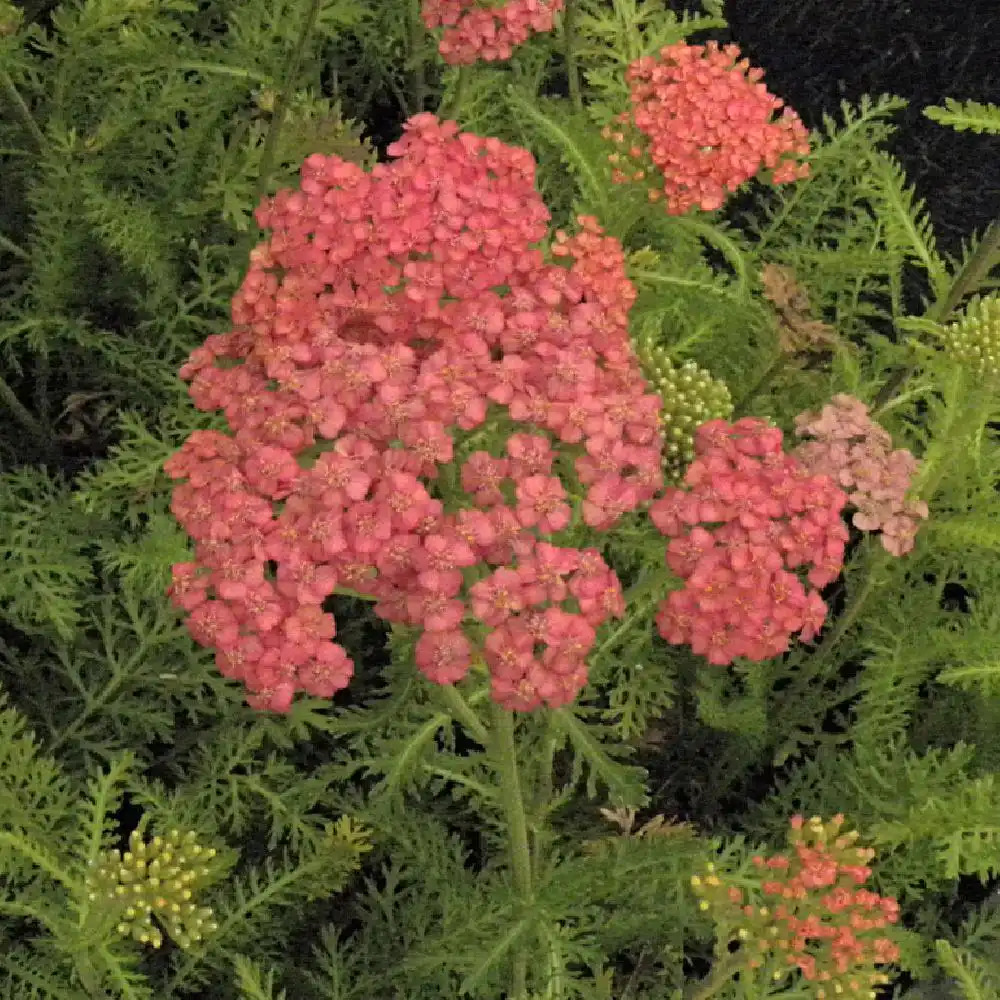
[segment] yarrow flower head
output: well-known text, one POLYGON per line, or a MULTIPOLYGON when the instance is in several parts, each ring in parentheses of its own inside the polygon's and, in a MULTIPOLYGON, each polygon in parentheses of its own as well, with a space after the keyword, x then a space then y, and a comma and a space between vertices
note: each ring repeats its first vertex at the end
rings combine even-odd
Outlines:
POLYGON ((696 458, 685 474, 683 487, 671 487, 649 508, 652 521, 670 541, 667 551, 667 565, 685 581, 684 587, 667 595, 656 617, 659 632, 668 642, 687 645, 714 664, 725 665, 740 657, 761 661, 787 651, 793 633, 808 642, 821 630, 828 609, 817 591, 840 575, 848 532, 840 517, 847 496, 825 475, 812 475, 802 464, 782 451, 782 431, 757 418, 743 418, 732 425, 718 419, 701 425, 695 435, 696 458), (797 571, 806 571, 805 583, 797 571))
POLYGON ((655 344, 648 338, 637 338, 635 344, 636 352, 646 376, 662 398, 661 421, 664 438, 664 470, 667 481, 676 482, 681 479, 687 467, 694 458, 694 432, 697 427, 711 420, 720 419, 727 420, 732 416, 733 404, 729 390, 725 383, 713 377, 711 373, 690 361, 676 366, 665 349, 655 344))
POLYGON ((963 364, 980 377, 994 379, 1000 376, 1000 298, 975 296, 969 303, 960 319, 943 328, 941 335, 946 352, 953 358, 963 364))
POLYGON ((710 911, 726 944, 738 946, 737 954, 748 970, 761 970, 774 983, 797 971, 813 988, 816 1000, 832 1000, 836 997, 875 997, 874 987, 887 983, 889 977, 877 967, 897 962, 901 949, 885 931, 899 920, 899 905, 893 897, 883 897, 864 887, 872 872, 873 849, 859 847, 857 831, 841 832, 845 818, 840 814, 825 823, 819 818, 792 817, 788 851, 766 858, 758 855, 752 859, 760 881, 749 888, 709 865, 705 875, 690 878, 702 910, 710 911))
POLYGON ((595 628, 623 610, 620 583, 595 551, 559 547, 556 536, 574 519, 600 532, 653 497, 662 483, 658 398, 648 388, 628 339, 627 315, 636 293, 626 277, 622 247, 585 216, 576 234, 556 233, 549 262, 538 245, 547 234, 548 213, 534 186, 534 162, 528 151, 459 131, 454 123, 419 113, 371 173, 336 156, 312 155, 303 164, 300 186, 264 201, 256 218, 272 235, 253 252, 249 272, 233 300, 231 333, 209 337, 181 370, 197 406, 224 411, 232 433, 196 431, 165 467, 178 481, 171 509, 195 541, 195 560, 174 566, 173 603, 188 612, 188 627, 197 642, 215 649, 219 670, 246 685, 253 707, 285 712, 297 690, 327 698, 348 684, 353 667, 323 602, 340 587, 373 599, 382 619, 423 630, 416 644, 416 666, 435 683, 452 683, 464 677, 474 659, 487 662, 498 702, 519 709, 568 703, 582 689, 595 628), (516 431, 484 448, 488 430, 501 418, 516 431))
POLYGON ((872 421, 863 402, 845 394, 837 394, 819 413, 805 412, 795 418, 796 434, 814 439, 800 445, 793 453, 812 473, 828 475, 848 492, 849 503, 856 508, 853 518, 853 525, 863 531, 881 530, 880 541, 887 552, 900 557, 912 550, 920 522, 928 517, 929 509, 925 502, 906 498, 919 463, 907 449, 891 450, 892 440, 887 431, 872 421))
POLYGON ((424 23, 428 30, 445 27, 439 46, 439 52, 446 63, 453 65, 470 65, 478 60, 497 61, 510 59, 514 48, 526 41, 532 34, 552 31, 555 16, 564 7, 564 0, 509 0, 501 5, 484 3, 479 0, 422 0, 421 12, 424 23))
POLYGON ((90 901, 101 911, 115 920, 118 933, 158 949, 164 940, 160 925, 180 947, 185 949, 217 929, 211 908, 199 906, 193 897, 212 880, 212 871, 205 865, 217 854, 214 849, 200 846, 195 833, 171 830, 165 837, 158 836, 147 842, 138 831, 133 831, 129 839, 129 849, 123 854, 117 850, 110 851, 88 872, 85 881, 90 901))
POLYGON ((693 45, 682 42, 662 48, 658 56, 646 56, 631 64, 626 75, 631 87, 631 111, 623 113, 602 133, 619 148, 610 158, 614 167, 613 180, 619 183, 648 180, 652 167, 663 179, 663 188, 649 188, 650 200, 665 198, 667 214, 681 215, 696 207, 708 211, 720 208, 727 195, 760 172, 768 169, 772 183, 784 183, 808 176, 809 165, 795 159, 809 153, 808 134, 799 117, 760 82, 765 72, 741 58, 737 45, 693 45))

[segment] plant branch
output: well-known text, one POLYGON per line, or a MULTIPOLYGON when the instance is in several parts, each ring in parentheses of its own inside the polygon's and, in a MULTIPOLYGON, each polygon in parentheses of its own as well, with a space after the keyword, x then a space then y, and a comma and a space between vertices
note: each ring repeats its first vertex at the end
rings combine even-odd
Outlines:
MULTIPOLYGON (((518 767, 513 712, 493 704, 494 724, 492 728, 494 736, 493 750, 501 786, 501 799, 506 817, 514 885, 523 905, 526 909, 532 901, 532 884, 531 861, 526 817, 518 767)), ((511 1000, 527 1000, 527 955, 520 949, 514 959, 514 967, 511 1000)))
POLYGON ((562 31, 570 100, 574 111, 579 112, 583 110, 583 104, 581 92, 579 68, 576 56, 575 41, 575 0, 566 0, 563 16, 562 31))
MULTIPOLYGON (((1000 221, 993 221, 988 227, 981 242, 956 277, 946 296, 936 302, 926 314, 926 318, 935 323, 943 323, 967 295, 972 292, 997 264, 1000 259, 1000 221)), ((898 371, 882 388, 875 398, 872 407, 873 415, 885 407, 917 370, 917 366, 911 365, 898 371)))
POLYGON ((22 122, 31 138, 38 152, 44 152, 48 145, 46 137, 38 125, 14 82, 6 71, 0 69, 0 86, 8 97, 15 112, 22 122))
POLYGON ((692 992, 685 993, 684 1000, 710 1000, 721 988, 729 983, 735 973, 742 967, 745 957, 736 952, 714 966, 711 974, 700 983, 696 984, 692 992))
POLYGON ((484 748, 490 746, 490 733, 454 684, 446 684, 438 687, 438 694, 441 700, 445 703, 452 714, 484 748))
POLYGON ((457 121, 467 87, 469 76, 469 67, 464 65, 459 67, 454 91, 446 109, 439 112, 439 119, 444 120, 453 120, 457 121))
POLYGON ((413 114, 423 112, 426 96, 426 89, 425 68, 423 54, 426 37, 426 31, 420 15, 420 0, 411 0, 410 8, 411 24, 409 56, 413 63, 411 91, 413 114))
POLYGON ((24 260, 30 259, 30 254, 18 245, 0 233, 0 249, 4 250, 12 255, 24 260))
POLYGON ((47 455, 52 452, 52 440, 47 430, 21 402, 14 392, 4 379, 0 376, 0 400, 8 409, 21 426, 26 430, 47 455))
MULTIPOLYGON (((270 126, 265 141, 261 157, 260 170, 252 200, 254 206, 260 203, 267 191, 274 167, 280 136, 286 113, 296 89, 303 56, 317 19, 323 0, 310 0, 295 47, 290 54, 282 87, 275 100, 270 126)), ((250 240, 255 240, 254 227, 251 227, 248 236, 250 240)))

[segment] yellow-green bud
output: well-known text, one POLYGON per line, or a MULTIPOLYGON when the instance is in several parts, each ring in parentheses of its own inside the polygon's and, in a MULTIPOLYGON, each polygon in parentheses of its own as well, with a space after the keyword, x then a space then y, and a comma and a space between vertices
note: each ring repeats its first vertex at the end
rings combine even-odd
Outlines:
POLYGON ((662 399, 661 426, 664 437, 664 473, 668 482, 679 482, 694 456, 694 433, 697 427, 713 419, 729 419, 733 412, 733 402, 727 386, 690 360, 677 366, 664 348, 653 344, 650 338, 638 338, 635 344, 635 351, 646 378, 662 399))
POLYGON ((194 861, 213 857, 216 851, 198 846, 194 832, 182 834, 172 829, 165 838, 157 837, 147 844, 137 830, 129 836, 129 850, 123 856, 118 850, 106 852, 99 865, 91 862, 85 881, 91 899, 100 908, 113 914, 119 934, 155 948, 161 947, 163 936, 153 924, 151 915, 154 911, 172 938, 184 948, 201 938, 201 931, 216 930, 217 924, 207 922, 213 913, 209 907, 198 908, 190 901, 211 875, 210 870, 202 865, 196 868, 190 866, 194 861), (182 843, 186 849, 186 854, 173 854, 170 849, 182 843))
POLYGON ((944 328, 941 334, 946 352, 953 358, 962 363, 977 375, 987 378, 1000 376, 1000 297, 982 298, 976 295, 967 306, 963 315, 960 319, 944 328))

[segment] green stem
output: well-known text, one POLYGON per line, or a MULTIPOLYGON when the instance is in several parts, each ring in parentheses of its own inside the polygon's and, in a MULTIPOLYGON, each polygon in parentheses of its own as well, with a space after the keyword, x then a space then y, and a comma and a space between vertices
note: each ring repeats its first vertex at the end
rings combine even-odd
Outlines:
POLYGON ((440 686, 437 690, 438 696, 445 703, 452 714, 482 746, 487 747, 491 744, 489 732, 480 720, 473 709, 454 685, 447 684, 440 686))
POLYGON ((0 86, 7 95, 17 115, 21 120, 35 145, 38 152, 44 152, 47 147, 47 140, 34 118, 11 77, 4 71, 0 69, 0 86))
POLYGON ((577 61, 575 45, 575 0, 566 0, 563 16, 563 39, 570 100, 574 111, 579 112, 583 110, 579 69, 577 61))
POLYGON ((21 402, 5 380, 0 377, 0 401, 8 408, 15 418, 34 439, 46 454, 52 453, 52 441, 46 429, 21 402))
MULTIPOLYGON (((532 903, 532 875, 527 823, 518 769, 513 713, 495 704, 493 708, 494 723, 492 729, 494 735, 493 752, 500 779, 502 801, 507 823, 514 886, 526 910, 532 903)), ((527 1000, 527 956, 523 949, 515 956, 511 1000, 527 1000)))
POLYGON ((694 986, 693 991, 689 993, 685 992, 684 1000, 708 1000, 731 981, 734 974, 742 968, 745 957, 738 952, 715 965, 711 974, 707 978, 694 986))
POLYGON ((825 633, 808 661, 810 677, 817 676, 820 669, 856 621, 872 592, 877 575, 877 570, 884 566, 888 556, 884 549, 873 554, 862 585, 852 596, 847 606, 841 614, 833 628, 825 633))
POLYGON ((410 58, 413 62, 412 85, 412 114, 423 112, 426 96, 426 87, 424 57, 423 52, 426 39, 426 31, 420 13, 420 5, 419 0, 412 0, 410 7, 411 27, 410 38, 410 58))
POLYGON ((612 648, 622 635, 635 628, 636 621, 642 616, 651 600, 659 600, 662 596, 662 589, 668 583, 676 579, 676 575, 668 568, 653 571, 642 577, 623 594, 626 612, 621 622, 601 643, 588 659, 591 664, 596 666, 607 651, 612 648))
MULTIPOLYGON (((946 296, 936 302, 926 313, 926 318, 936 323, 943 323, 967 295, 972 292, 997 264, 1000 259, 1000 222, 994 221, 989 226, 982 240, 956 277, 946 296)), ((898 371, 883 387, 877 395, 872 406, 873 419, 888 404, 917 370, 916 364, 898 371)))
POLYGON ((5 236, 0 233, 0 248, 21 259, 26 260, 30 258, 30 254, 5 236))
MULTIPOLYGON (((289 59, 282 87, 275 100, 270 126, 265 141, 261 157, 260 170, 252 200, 254 206, 260 203, 268 189, 275 163, 279 139, 287 110, 296 90, 302 60, 309 38, 313 31, 323 0, 310 0, 297 41, 289 59)), ((252 225, 248 234, 248 242, 257 238, 252 225)), ((247 251, 253 246, 250 242, 247 251)))
POLYGON ((458 120, 459 115, 467 87, 469 76, 469 67, 463 65, 459 67, 457 79, 454 92, 446 110, 439 113, 439 119, 444 120, 458 120))

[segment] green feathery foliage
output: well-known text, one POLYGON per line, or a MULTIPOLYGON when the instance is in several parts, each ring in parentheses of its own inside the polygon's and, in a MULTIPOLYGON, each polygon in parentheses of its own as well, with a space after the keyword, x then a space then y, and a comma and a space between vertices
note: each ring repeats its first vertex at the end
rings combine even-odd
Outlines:
POLYGON ((945 98, 944 107, 930 106, 923 109, 924 115, 937 123, 948 126, 958 131, 970 130, 978 134, 1000 134, 1000 107, 990 103, 984 104, 972 100, 962 102, 952 98, 945 98))
MULTIPOLYGON (((641 184, 614 185, 603 128, 629 107, 628 64, 726 24, 719 1, 679 15, 657 0, 577 0, 551 33, 537 33, 507 60, 459 68, 442 65, 415 0, 221 0, 64 0, 14 16, 0 0, 0 401, 7 423, 0 450, 0 993, 11 1000, 360 1000, 404 998, 639 1000, 777 997, 816 1000, 815 987, 801 976, 761 985, 734 974, 728 939, 700 906, 689 879, 713 863, 743 889, 756 884, 754 857, 784 845, 790 815, 847 815, 875 846, 873 889, 900 902, 904 926, 891 928, 914 997, 992 997, 1000 990, 999 827, 1000 594, 1000 407, 969 342, 943 351, 946 338, 987 318, 1000 285, 1000 228, 971 235, 957 258, 939 251, 925 204, 885 145, 904 100, 866 97, 812 134, 808 178, 740 191, 740 208, 670 217, 641 184), (530 149, 554 230, 590 213, 621 243, 638 300, 629 315, 630 334, 686 443, 665 457, 680 480, 698 419, 750 415, 772 419, 794 448, 793 417, 843 391, 862 399, 899 447, 921 462, 910 493, 931 507, 911 553, 899 559, 852 525, 844 573, 822 593, 830 612, 818 637, 770 660, 719 667, 661 638, 656 620, 666 594, 682 582, 663 564, 667 543, 642 509, 602 534, 574 522, 559 543, 600 551, 624 584, 626 612, 598 629, 585 693, 571 705, 509 717, 492 705, 484 663, 453 687, 429 683, 415 667, 416 629, 384 623, 366 600, 344 588, 325 603, 356 666, 350 686, 334 698, 299 697, 286 716, 250 710, 224 658, 195 643, 166 594, 173 566, 203 555, 176 522, 164 463, 195 430, 228 430, 222 416, 195 410, 176 372, 194 348, 231 328, 230 302, 246 271, 259 198, 295 184, 303 158, 318 151, 372 169, 409 115, 431 109, 471 131, 530 149), (798 354, 787 343, 789 316, 768 292, 767 267, 781 267, 808 301, 795 316, 829 335, 798 354)), ((999 131, 997 107, 949 99, 924 115, 961 130, 999 131)))

